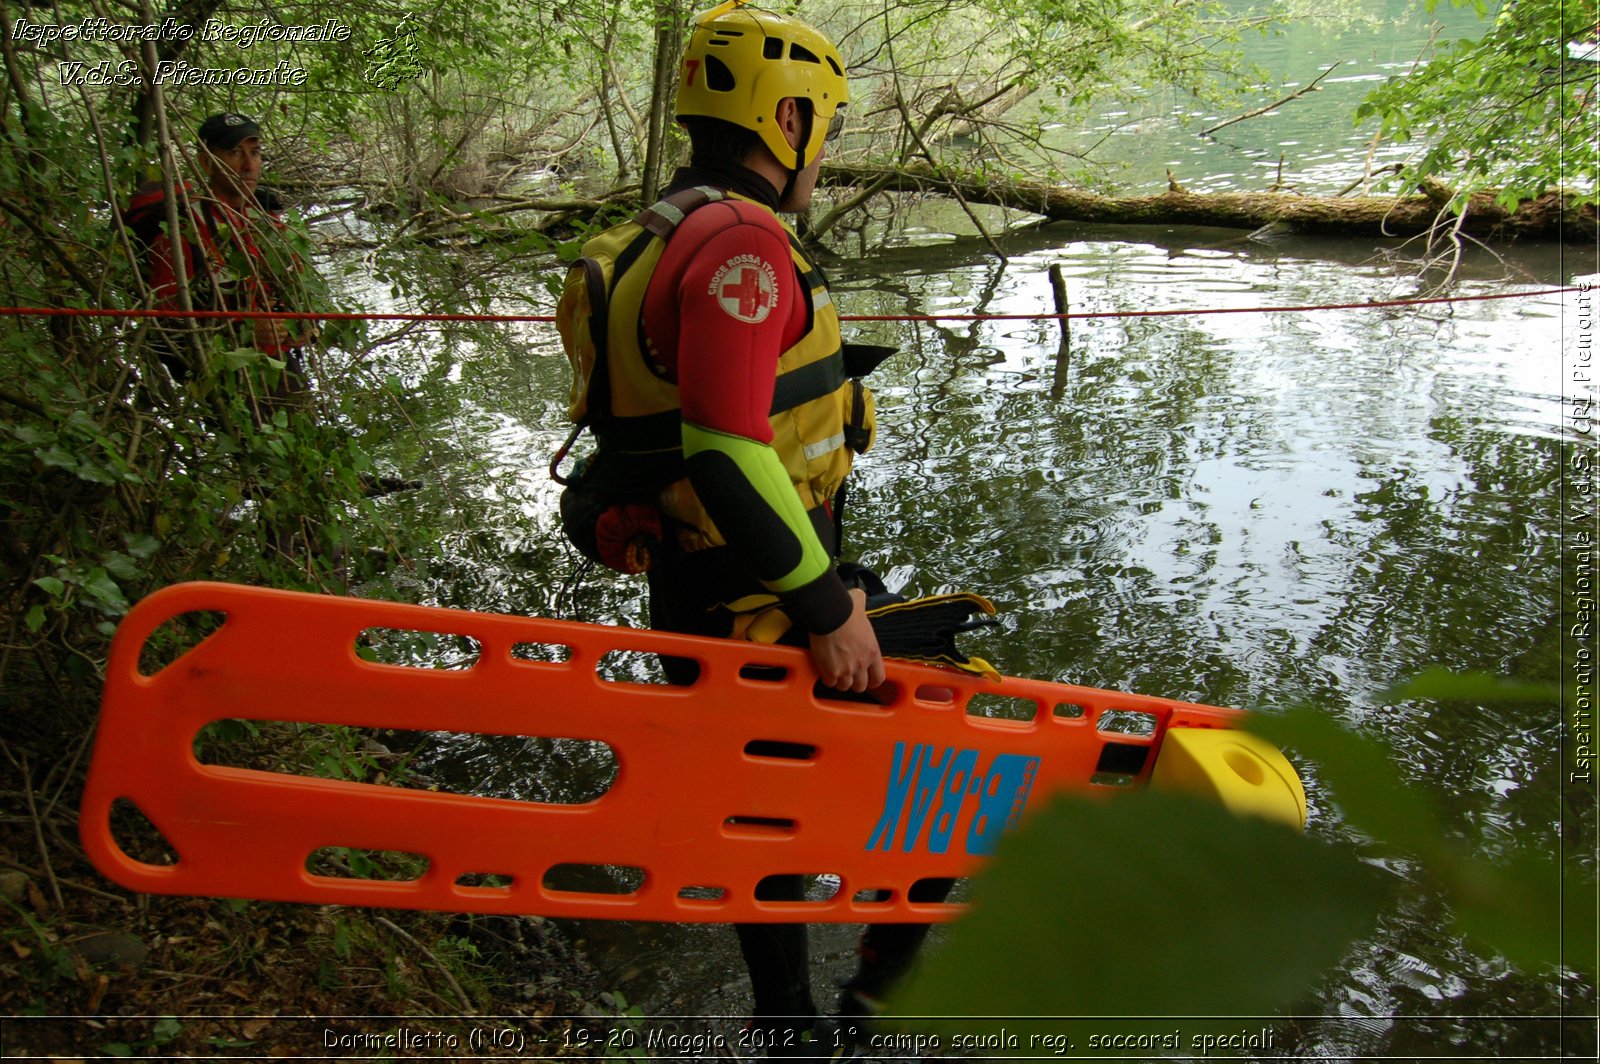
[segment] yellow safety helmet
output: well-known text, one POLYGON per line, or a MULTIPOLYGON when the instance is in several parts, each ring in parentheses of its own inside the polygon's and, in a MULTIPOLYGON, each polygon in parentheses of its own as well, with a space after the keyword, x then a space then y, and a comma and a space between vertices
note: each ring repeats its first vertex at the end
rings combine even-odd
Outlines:
POLYGON ((757 133, 779 162, 798 171, 815 159, 825 140, 838 132, 849 97, 844 64, 835 46, 818 30, 792 17, 743 7, 743 0, 731 0, 701 15, 685 51, 675 114, 717 118, 757 133), (777 103, 788 96, 810 100, 812 111, 811 135, 798 149, 791 146, 775 122, 777 103))

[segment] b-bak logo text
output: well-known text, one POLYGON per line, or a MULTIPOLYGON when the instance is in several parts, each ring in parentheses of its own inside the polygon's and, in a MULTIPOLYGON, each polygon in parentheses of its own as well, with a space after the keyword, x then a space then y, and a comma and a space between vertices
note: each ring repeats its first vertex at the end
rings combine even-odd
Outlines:
POLYGON ((977 772, 978 750, 917 744, 908 749, 905 743, 896 744, 889 773, 882 813, 865 848, 889 851, 898 833, 902 852, 912 852, 925 841, 927 853, 946 853, 960 823, 966 822, 965 853, 982 855, 992 853, 1004 833, 1015 828, 1025 809, 1040 758, 1013 754, 996 754, 985 773, 977 772))

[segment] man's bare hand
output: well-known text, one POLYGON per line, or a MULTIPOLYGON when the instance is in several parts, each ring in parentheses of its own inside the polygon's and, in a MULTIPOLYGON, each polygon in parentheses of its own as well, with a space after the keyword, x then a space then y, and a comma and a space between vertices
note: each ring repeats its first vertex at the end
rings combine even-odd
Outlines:
POLYGON ((810 639, 811 654, 825 684, 839 691, 865 692, 882 684, 885 679, 885 669, 875 633, 865 613, 866 592, 855 589, 850 591, 852 610, 850 617, 841 627, 825 635, 811 634, 810 639))

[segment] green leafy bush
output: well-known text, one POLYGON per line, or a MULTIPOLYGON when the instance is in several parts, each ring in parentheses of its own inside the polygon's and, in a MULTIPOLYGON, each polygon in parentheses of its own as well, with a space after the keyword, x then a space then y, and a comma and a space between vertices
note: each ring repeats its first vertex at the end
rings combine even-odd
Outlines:
MULTIPOLYGON (((1594 64, 1568 57, 1567 43, 1588 38, 1596 26, 1596 5, 1555 0, 1518 0, 1503 6, 1480 40, 1459 40, 1406 76, 1393 78, 1374 90, 1355 114, 1358 122, 1377 116, 1387 137, 1418 141, 1422 147, 1404 175, 1409 183, 1430 177, 1442 178, 1456 187, 1459 205, 1467 193, 1492 188, 1507 208, 1561 186, 1570 189, 1577 203, 1594 203, 1600 192, 1600 174, 1593 147, 1600 135, 1600 109, 1595 106, 1594 64)), ((1451 0, 1457 7, 1472 6, 1485 18, 1490 8, 1481 0, 1451 0)), ((1430 12, 1438 0, 1425 0, 1430 12)))
MULTIPOLYGON (((1182 1017, 1182 1049, 1196 1035, 1236 1033, 1238 1017, 1274 1017, 1305 998, 1398 899, 1421 891, 1442 898, 1464 940, 1531 973, 1569 967, 1593 976, 1596 936, 1593 881, 1587 871, 1532 848, 1489 861, 1448 828, 1431 795, 1401 782, 1383 744, 1339 726, 1325 711, 1307 708, 1252 719, 1252 729, 1317 766, 1317 781, 1342 812, 1345 840, 1334 843, 1262 821, 1232 816, 1216 805, 1183 796, 1144 791, 1098 802, 1061 799, 1007 839, 975 884, 972 914, 955 924, 949 942, 891 1004, 895 1013, 946 1035, 1061 1037, 1081 1051, 1113 1016, 1130 1054, 1161 1046, 1182 1017), (1417 870, 1403 880, 1373 858, 1402 857, 1417 870)), ((1482 705, 1508 701, 1560 702, 1553 687, 1436 670, 1427 672, 1389 693, 1389 701, 1441 700, 1482 705)))

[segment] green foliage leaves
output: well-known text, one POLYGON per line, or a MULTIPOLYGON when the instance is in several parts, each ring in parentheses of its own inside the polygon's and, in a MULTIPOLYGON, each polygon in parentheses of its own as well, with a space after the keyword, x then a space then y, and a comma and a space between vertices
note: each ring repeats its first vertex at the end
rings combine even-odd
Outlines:
MULTIPOLYGON (((383 526, 363 490, 371 434, 352 427, 322 388, 293 388, 287 359, 257 349, 252 327, 207 320, 190 329, 165 320, 10 316, 0 319, 0 589, 8 622, 0 683, 19 707, 43 697, 53 710, 37 718, 67 732, 86 721, 110 631, 131 602, 161 584, 203 576, 325 588, 364 575, 365 557, 349 550, 355 526, 383 526)), ((82 92, 70 100, 30 99, 25 87, 50 95, 49 55, 19 47, 5 56, 13 87, 0 128, 0 198, 13 207, 0 231, 0 305, 23 307, 148 307, 131 237, 114 219, 109 204, 141 183, 141 152, 107 142, 122 129, 97 110, 107 101, 82 92)), ((311 235, 297 218, 281 229, 263 226, 254 234, 261 257, 233 254, 217 273, 262 277, 286 310, 333 310, 333 295, 313 267, 311 235)), ((324 352, 312 344, 303 350, 314 381, 324 352)), ((359 342, 359 327, 326 332, 359 342)), ((369 537, 380 542, 399 538, 384 530, 369 537)))
MULTIPOLYGON (((1597 930, 1591 874, 1534 848, 1487 860, 1450 829, 1432 797, 1400 780, 1387 750, 1377 741, 1342 727, 1321 710, 1301 709, 1252 721, 1253 730, 1316 764, 1318 782, 1368 848, 1413 861, 1414 877, 1386 881, 1351 851, 1182 797, 1142 792, 1101 801, 1060 800, 1009 837, 976 883, 972 914, 955 925, 948 945, 892 1004, 898 1015, 978 1017, 945 1026, 963 1032, 999 1030, 981 1017, 1265 1016, 1286 1008, 1375 925, 1379 910, 1403 889, 1442 894, 1460 935, 1532 972, 1569 965, 1593 973, 1597 930)), ((1553 687, 1431 669, 1391 692, 1394 701, 1416 698, 1478 704, 1555 700, 1553 687)), ((1047 1029, 1058 1034, 1089 1031, 1053 1022, 1047 1029)))
MULTIPOLYGON (((1348 824, 1378 842, 1415 858, 1450 905, 1459 931, 1480 946, 1532 971, 1567 964, 1592 967, 1595 924, 1593 906, 1567 906, 1563 923, 1563 900, 1594 896, 1595 884, 1576 866, 1563 869, 1554 855, 1555 840, 1526 840, 1532 846, 1488 861, 1449 829, 1444 815, 1431 795, 1398 781, 1386 749, 1378 742, 1342 728, 1316 710, 1302 709, 1258 721, 1252 726, 1265 737, 1315 759, 1348 824), (1568 948, 1587 941, 1588 950, 1568 948)), ((1552 685, 1523 682, 1479 673, 1455 673, 1435 667, 1391 690, 1386 701, 1428 700, 1482 707, 1509 702, 1545 702, 1558 707, 1561 693, 1552 685)))
POLYGON ((951 0, 883 5, 873 17, 853 17, 848 7, 831 21, 808 11, 802 15, 834 31, 851 68, 853 97, 862 101, 904 100, 905 114, 895 103, 854 108, 845 149, 901 163, 928 148, 933 163, 971 172, 991 167, 1009 175, 1021 169, 1059 175, 1073 160, 1062 153, 1053 130, 1081 122, 1092 107, 1109 97, 1121 100, 1171 90, 1215 99, 1234 87, 1245 66, 1235 46, 1245 22, 1221 3, 1168 3, 1149 0, 1000 0, 990 4, 951 0))
MULTIPOLYGON (((1425 146, 1406 174, 1411 181, 1437 175, 1464 193, 1496 187, 1499 201, 1508 208, 1561 186, 1572 188, 1579 203, 1595 203, 1600 172, 1593 146, 1600 137, 1600 108, 1595 107, 1595 65, 1568 57, 1567 42, 1586 38, 1597 22, 1595 4, 1550 0, 1520 0, 1505 5, 1479 41, 1458 41, 1410 75, 1389 80, 1373 92, 1357 111, 1357 122, 1376 116, 1388 138, 1421 141, 1425 146)), ((1480 16, 1488 15, 1483 3, 1473 3, 1480 16)))
POLYGON ((1390 701, 1425 700, 1470 702, 1479 704, 1497 702, 1530 702, 1559 703, 1562 697, 1556 685, 1526 682, 1482 673, 1456 673, 1438 666, 1424 671, 1391 691, 1388 696, 1390 701))
POLYGON ((1264 820, 1237 820, 1218 806, 1185 796, 1143 792, 1100 801, 1059 800, 1010 838, 978 882, 972 914, 957 925, 946 948, 930 960, 927 972, 893 1004, 897 1013, 925 1016, 1195 1016, 1268 1014, 1287 1004, 1373 925, 1385 889, 1377 874, 1331 847, 1264 820))
MULTIPOLYGON (((1565 958, 1560 931, 1562 875, 1555 859, 1547 853, 1520 851, 1493 863, 1472 853, 1469 847, 1447 830, 1445 818, 1431 795, 1399 782, 1386 749, 1378 742, 1343 728, 1316 710, 1302 709, 1255 722, 1252 727, 1265 737, 1316 759, 1320 776, 1338 802, 1347 823, 1382 846, 1415 859, 1452 908, 1458 930, 1479 945, 1530 970, 1554 967, 1566 961, 1586 964, 1582 953, 1565 958)), ((1507 694, 1519 699, 1540 688, 1495 679, 1434 672, 1412 681, 1400 690, 1448 691, 1450 700, 1492 701, 1507 694)))

